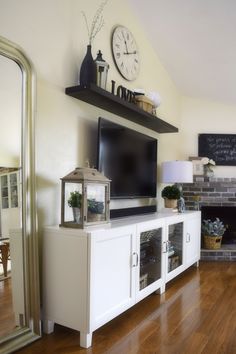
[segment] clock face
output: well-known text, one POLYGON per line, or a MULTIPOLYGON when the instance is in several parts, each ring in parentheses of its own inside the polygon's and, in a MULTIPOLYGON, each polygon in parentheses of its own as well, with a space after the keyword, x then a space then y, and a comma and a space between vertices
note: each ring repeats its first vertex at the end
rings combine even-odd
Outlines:
POLYGON ((112 35, 112 47, 113 57, 116 65, 121 75, 127 80, 131 81, 136 79, 138 75, 140 66, 139 54, 136 42, 131 32, 126 28, 122 26, 117 26, 112 35))

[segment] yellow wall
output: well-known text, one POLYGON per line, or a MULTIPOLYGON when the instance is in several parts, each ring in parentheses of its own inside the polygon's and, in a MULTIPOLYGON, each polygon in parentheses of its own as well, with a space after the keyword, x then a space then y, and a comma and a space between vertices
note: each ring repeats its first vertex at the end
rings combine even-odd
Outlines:
MULTIPOLYGON (((90 23, 94 13, 100 4, 100 0, 23 0, 19 1, 11 0, 0 0, 0 34, 22 46, 34 64, 38 78, 37 91, 36 150, 37 183, 39 222, 41 228, 47 224, 58 224, 60 220, 60 178, 76 167, 84 165, 85 158, 90 157, 92 164, 95 160, 96 148, 94 142, 96 138, 97 120, 99 116, 107 118, 157 138, 159 142, 158 153, 158 166, 163 160, 185 159, 193 155, 197 155, 197 134, 202 133, 235 133, 236 127, 236 107, 228 105, 185 97, 181 98, 178 91, 150 45, 140 24, 124 0, 110 0, 104 10, 105 26, 95 39, 93 46, 93 56, 101 49, 104 57, 110 65, 108 81, 113 79, 118 83, 130 88, 143 88, 149 91, 158 91, 162 98, 162 103, 156 114, 161 118, 180 128, 180 134, 159 134, 134 124, 126 120, 77 100, 66 96, 64 92, 65 87, 77 84, 79 69, 84 56, 88 42, 84 20, 81 14, 82 9, 86 14, 90 23), (110 44, 112 30, 117 24, 126 26, 133 32, 140 50, 141 62, 141 69, 138 79, 133 82, 128 82, 122 78, 116 69, 112 59, 110 44)), ((216 167, 215 171, 217 176, 234 176, 236 167, 216 167)), ((160 194, 162 186, 158 185, 159 205, 163 206, 160 194)))
MULTIPOLYGON (((159 139, 158 162, 169 159, 178 159, 181 152, 178 142, 179 134, 171 134, 159 135, 149 130, 97 108, 64 95, 64 88, 76 84, 79 70, 88 42, 85 25, 81 14, 82 10, 86 13, 90 22, 95 11, 101 2, 97 0, 23 0, 19 1, 11 0, 0 0, 0 31, 1 35, 21 45, 34 63, 38 78, 37 91, 36 151, 36 157, 39 222, 41 229, 43 225, 58 224, 60 220, 60 178, 76 167, 84 165, 84 160, 89 156, 94 162, 95 150, 94 137, 96 137, 97 119, 100 116, 111 119, 159 139)), ((147 90, 159 92, 162 98, 162 103, 158 113, 160 117, 176 126, 180 126, 180 97, 168 74, 163 67, 146 38, 143 30, 124 0, 110 0, 104 11, 105 25, 94 41, 93 48, 94 57, 98 49, 102 50, 104 57, 110 65, 109 80, 114 79, 118 83, 130 88, 138 88, 142 87, 147 90), (139 46, 141 58, 141 69, 139 77, 136 81, 129 83, 120 76, 113 63, 110 45, 111 34, 113 27, 119 24, 126 26, 133 32, 139 46)))
POLYGON ((18 167, 20 163, 20 151, 21 133, 20 129, 21 125, 21 96, 22 78, 22 74, 19 67, 15 62, 11 61, 4 57, 0 55, 0 125, 0 167, 18 167))
MULTIPOLYGON (((199 99, 195 99, 188 97, 182 97, 182 114, 180 130, 180 138, 182 142, 181 147, 181 157, 186 160, 190 156, 198 156, 198 134, 203 133, 211 133, 236 134, 236 106, 230 105, 199 99)), ((236 167, 230 166, 215 166, 214 171, 216 177, 235 177, 236 173, 236 167)))

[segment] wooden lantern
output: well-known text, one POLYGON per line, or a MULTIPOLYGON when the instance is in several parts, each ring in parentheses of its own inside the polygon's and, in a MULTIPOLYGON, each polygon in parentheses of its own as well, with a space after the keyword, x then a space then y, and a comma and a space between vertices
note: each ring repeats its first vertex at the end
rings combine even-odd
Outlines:
POLYGON ((95 169, 89 168, 77 168, 73 171, 61 179, 62 183, 61 196, 61 222, 60 226, 64 227, 79 228, 84 228, 93 225, 110 223, 110 211, 109 207, 110 203, 110 180, 95 169))

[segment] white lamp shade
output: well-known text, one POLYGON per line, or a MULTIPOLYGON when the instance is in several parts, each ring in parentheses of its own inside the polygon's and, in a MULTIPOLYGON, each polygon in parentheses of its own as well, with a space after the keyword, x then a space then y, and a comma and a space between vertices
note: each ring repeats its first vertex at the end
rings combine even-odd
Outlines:
POLYGON ((162 182, 167 183, 192 183, 193 181, 193 165, 191 161, 167 161, 162 163, 162 182))

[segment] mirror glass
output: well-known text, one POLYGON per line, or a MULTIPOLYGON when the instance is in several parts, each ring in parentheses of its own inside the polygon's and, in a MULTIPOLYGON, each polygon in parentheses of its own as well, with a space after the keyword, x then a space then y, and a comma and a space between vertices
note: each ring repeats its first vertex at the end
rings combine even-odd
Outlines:
POLYGON ((19 66, 12 60, 0 55, 0 115, 1 119, 0 138, 0 338, 10 334, 25 325, 24 287, 23 268, 22 220, 21 191, 21 140, 22 118, 22 72, 19 66))
POLYGON ((0 132, 0 353, 11 353, 39 338, 41 334, 38 250, 35 168, 34 131, 35 99, 36 77, 31 62, 22 49, 14 43, 0 36, 0 115, 1 119, 0 132))

